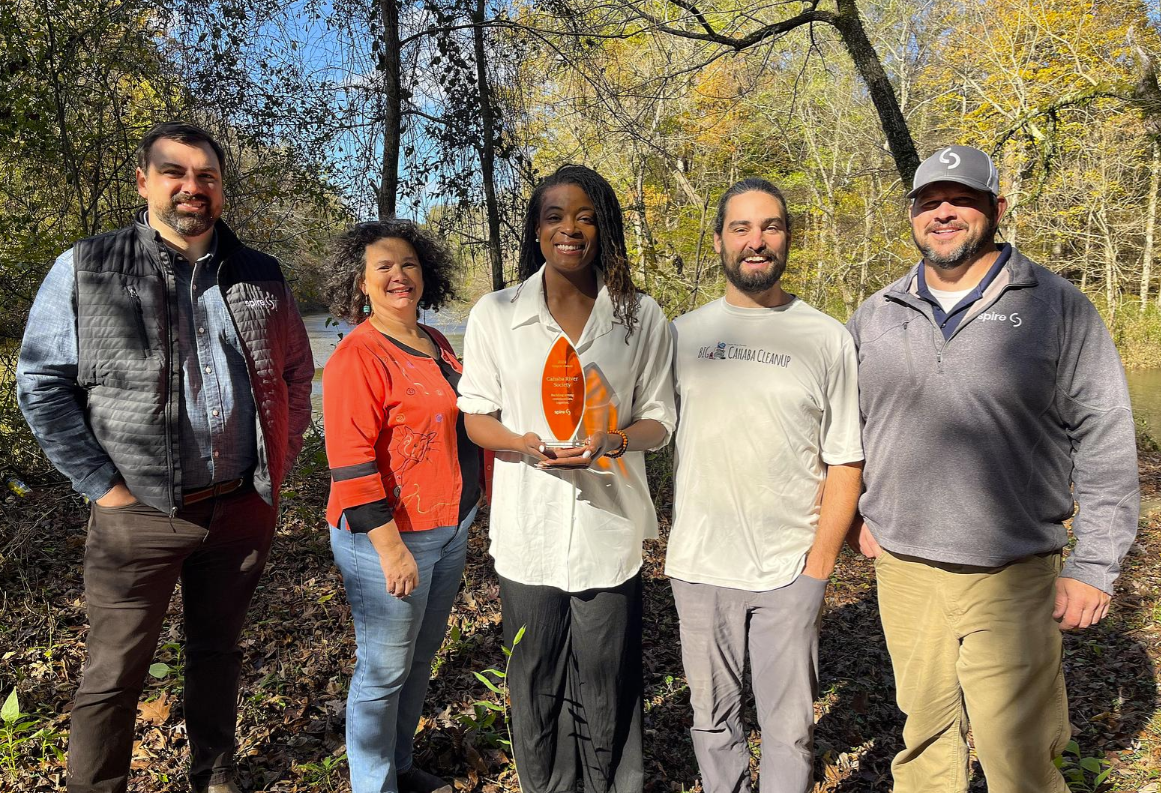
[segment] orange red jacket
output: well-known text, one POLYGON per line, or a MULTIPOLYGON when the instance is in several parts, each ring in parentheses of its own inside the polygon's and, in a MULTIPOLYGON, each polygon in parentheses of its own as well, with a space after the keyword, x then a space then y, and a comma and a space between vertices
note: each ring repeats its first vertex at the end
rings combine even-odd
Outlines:
MULTIPOLYGON (((323 413, 327 456, 332 478, 326 516, 330 526, 338 526, 343 510, 387 499, 399 531, 418 531, 457 524, 462 482, 457 457, 457 397, 433 359, 407 353, 365 320, 342 340, 325 366, 323 376, 323 413)), ((436 343, 444 359, 457 371, 463 370, 447 339, 436 329, 421 325, 436 343)))

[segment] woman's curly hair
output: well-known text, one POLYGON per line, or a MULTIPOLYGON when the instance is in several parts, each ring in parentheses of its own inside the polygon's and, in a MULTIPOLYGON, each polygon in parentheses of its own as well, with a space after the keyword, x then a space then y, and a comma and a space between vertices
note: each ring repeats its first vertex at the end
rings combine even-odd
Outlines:
POLYGON ((457 263, 448 245, 410 220, 394 218, 384 220, 358 223, 338 235, 332 242, 328 263, 327 293, 330 297, 330 311, 334 317, 355 325, 367 318, 363 310, 368 301, 360 288, 365 278, 366 250, 368 246, 386 238, 397 238, 410 243, 418 255, 423 281, 423 292, 419 302, 420 309, 437 309, 456 297, 452 279, 457 263))
POLYGON ((530 198, 525 217, 519 260, 518 277, 522 283, 538 271, 545 261, 536 238, 536 231, 545 194, 551 188, 565 184, 578 185, 593 203, 596 215, 599 251, 594 264, 603 271, 606 286, 613 304, 614 316, 627 328, 626 343, 636 326, 639 292, 632 282, 625 241, 622 211, 613 188, 601 175, 586 166, 566 164, 538 183, 530 198))

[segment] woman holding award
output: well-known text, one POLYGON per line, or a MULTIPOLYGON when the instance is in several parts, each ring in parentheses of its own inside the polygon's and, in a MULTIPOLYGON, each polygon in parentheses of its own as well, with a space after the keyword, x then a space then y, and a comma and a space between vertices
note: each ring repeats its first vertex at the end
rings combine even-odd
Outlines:
POLYGON ((468 439, 455 401, 462 368, 444 335, 418 322, 417 308, 437 308, 452 295, 453 260, 446 246, 407 220, 391 220, 358 224, 338 238, 332 260, 332 314, 356 326, 338 345, 323 374, 323 413, 332 483, 327 512, 333 555, 341 571, 355 627, 357 654, 346 710, 347 751, 353 793, 427 793, 452 790, 449 784, 412 765, 412 744, 429 681, 432 659, 442 642, 464 567, 468 533, 479 498, 479 449, 468 439))
POLYGON ((513 749, 524 793, 572 791, 581 779, 586 793, 632 793, 643 788, 642 742, 641 587, 642 540, 656 536, 656 516, 646 483, 643 452, 665 445, 676 420, 671 372, 672 344, 667 320, 656 302, 636 290, 630 278, 620 207, 610 184, 595 172, 582 166, 564 166, 535 187, 526 213, 519 263, 520 286, 486 295, 472 310, 465 339, 465 366, 458 403, 471 439, 496 453, 490 517, 490 549, 499 575, 505 645, 515 646, 507 679, 512 706, 513 749))

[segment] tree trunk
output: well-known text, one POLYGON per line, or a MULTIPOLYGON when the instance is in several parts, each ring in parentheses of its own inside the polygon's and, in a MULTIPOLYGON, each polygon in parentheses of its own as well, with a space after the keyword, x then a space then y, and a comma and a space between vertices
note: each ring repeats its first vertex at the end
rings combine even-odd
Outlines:
POLYGON ((476 75, 480 109, 482 144, 480 150, 481 174, 485 197, 488 231, 487 249, 488 247, 492 290, 497 291, 505 287, 501 241, 501 220, 495 185, 495 145, 497 136, 495 112, 487 69, 484 29, 486 7, 485 0, 477 0, 472 14, 474 51, 476 64, 476 75))
POLYGON ((1003 152, 1003 167, 1006 172, 1012 175, 1008 190, 1003 192, 1008 199, 1008 209, 1004 223, 1004 240, 1014 246, 1018 244, 1020 222, 1022 210, 1023 166, 1019 152, 1012 150, 1016 147, 1010 147, 1003 152))
POLYGON ((646 164, 646 157, 638 152, 636 156, 633 207, 634 228, 639 255, 639 262, 641 274, 641 288, 648 291, 648 278, 650 269, 656 266, 656 246, 648 221, 644 193, 644 179, 646 164))
POLYGON ((920 161, 906 120, 889 79, 884 70, 880 59, 864 29, 855 0, 837 0, 838 12, 833 18, 833 23, 865 84, 879 117, 888 146, 905 187, 910 185, 920 161))
POLYGON ((637 253, 637 262, 643 278, 646 274, 645 254, 642 224, 640 214, 636 209, 638 202, 635 194, 633 200, 633 204, 634 212, 632 213, 633 223, 634 240, 637 253))
POLYGON ((1103 236, 1105 297, 1108 314, 1107 319, 1110 329, 1114 323, 1117 307, 1116 257, 1117 253, 1113 230, 1107 212, 1107 207, 1102 206, 1098 215, 1098 222, 1103 236))
POLYGON ((1087 294, 1092 245, 1093 225, 1093 211, 1090 207, 1086 220, 1085 233, 1085 243, 1083 257, 1083 264, 1080 288, 1081 292, 1087 294))
POLYGON ((379 56, 379 68, 382 76, 384 109, 383 114, 383 150, 377 200, 379 219, 385 219, 395 215, 399 180, 399 157, 401 148, 402 118, 403 113, 401 75, 402 66, 399 37, 399 10, 395 0, 380 0, 382 31, 379 56))
POLYGON ((872 244, 874 231, 873 227, 872 208, 874 196, 878 194, 879 179, 877 174, 872 174, 871 184, 866 186, 863 193, 864 227, 863 232, 864 236, 863 240, 858 287, 857 305, 861 305, 866 298, 866 289, 868 265, 871 257, 872 244))
POLYGON ((1155 232, 1155 223, 1157 207, 1157 197, 1159 185, 1161 181, 1161 141, 1156 137, 1151 137, 1152 148, 1151 173, 1147 210, 1144 245, 1142 260, 1139 312, 1143 314, 1148 304, 1155 232))

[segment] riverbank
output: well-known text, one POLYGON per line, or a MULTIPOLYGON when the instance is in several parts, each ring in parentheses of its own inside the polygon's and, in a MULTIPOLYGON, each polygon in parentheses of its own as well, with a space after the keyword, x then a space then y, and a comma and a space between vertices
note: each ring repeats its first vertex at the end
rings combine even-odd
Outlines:
MULTIPOLYGON (((1138 352, 1125 358, 1136 362, 1137 366, 1126 370, 1134 414, 1151 433, 1161 432, 1161 361, 1142 354, 1139 349, 1147 348, 1161 354, 1161 345, 1144 338, 1133 342, 1138 352)), ((351 328, 345 323, 336 321, 325 311, 304 312, 304 319, 311 345, 316 367, 313 394, 313 398, 316 414, 321 414, 321 385, 322 369, 338 342, 351 328)), ((436 328, 446 336, 456 352, 462 355, 467 318, 471 307, 469 303, 458 303, 446 307, 439 312, 424 312, 421 321, 436 328)))
MULTIPOLYGON (((285 792, 348 791, 343 745, 344 698, 355 655, 350 616, 321 517, 328 481, 319 438, 308 443, 298 471, 284 493, 284 514, 266 575, 253 603, 244 642, 245 660, 239 728, 239 768, 245 789, 285 792)), ((68 724, 67 712, 81 669, 86 628, 81 579, 85 513, 79 501, 58 488, 3 502, 5 512, 27 535, 20 554, 0 561, 0 698, 16 688, 28 725, 10 739, 0 729, 0 789, 39 793, 60 789, 68 724)), ((1158 714, 1158 667, 1161 659, 1161 515, 1143 521, 1139 541, 1127 561, 1110 618, 1095 629, 1065 637, 1071 716, 1081 754, 1111 769, 1107 791, 1157 791, 1146 786, 1161 775, 1161 718, 1158 714)), ((820 793, 887 793, 890 761, 897 748, 901 722, 894 704, 889 662, 878 621, 872 565, 845 549, 829 590, 823 623, 816 759, 820 793)), ((475 675, 489 668, 503 669, 496 577, 487 556, 487 511, 472 530, 465 584, 457 600, 448 637, 436 661, 428 708, 417 739, 419 763, 456 780, 457 790, 495 793, 519 790, 503 742, 507 728, 488 705, 498 700, 475 675)), ((669 588, 661 573, 668 522, 669 488, 661 487, 662 540, 648 544, 644 571, 647 792, 700 791, 688 735, 690 708, 680 660, 676 617, 669 588)), ((187 752, 181 717, 182 661, 179 593, 173 601, 141 709, 133 792, 186 791, 183 773, 187 752)), ((1161 452, 1142 449, 1141 468, 1145 499, 1161 496, 1161 452)), ((751 733, 753 748, 760 751, 760 735, 751 733)))

